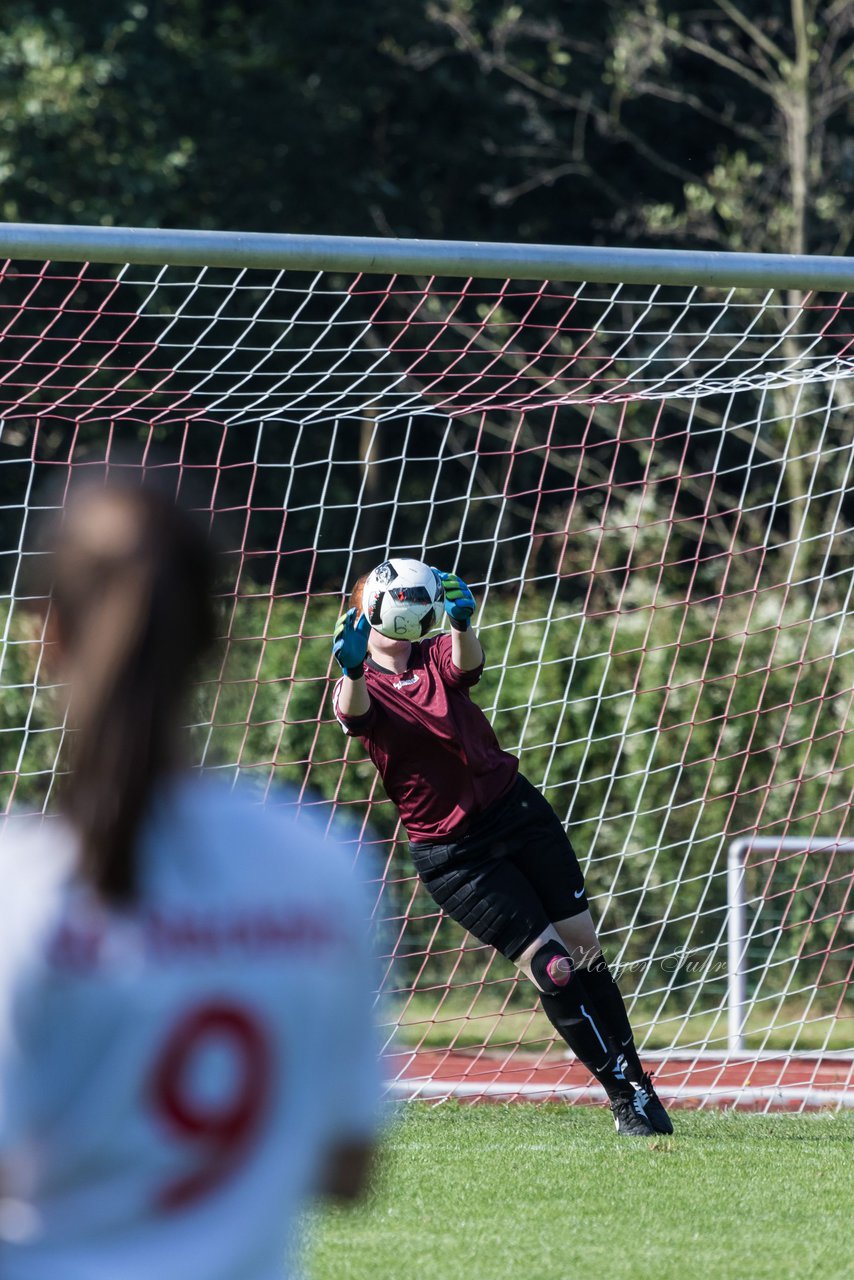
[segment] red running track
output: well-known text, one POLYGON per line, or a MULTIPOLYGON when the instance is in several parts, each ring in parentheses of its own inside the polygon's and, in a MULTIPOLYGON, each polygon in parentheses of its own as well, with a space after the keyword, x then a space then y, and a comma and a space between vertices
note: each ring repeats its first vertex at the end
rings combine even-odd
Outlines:
MULTIPOLYGON (((695 1108, 723 1107, 756 1110, 817 1110, 854 1106, 854 1053, 733 1055, 732 1056, 684 1051, 643 1055, 655 1077, 656 1090, 667 1103, 695 1108)), ((557 1055, 526 1055, 515 1049, 506 1054, 454 1050, 395 1052, 386 1058, 391 1094, 400 1097, 439 1100, 452 1097, 467 1101, 604 1101, 604 1093, 576 1060, 557 1055)))

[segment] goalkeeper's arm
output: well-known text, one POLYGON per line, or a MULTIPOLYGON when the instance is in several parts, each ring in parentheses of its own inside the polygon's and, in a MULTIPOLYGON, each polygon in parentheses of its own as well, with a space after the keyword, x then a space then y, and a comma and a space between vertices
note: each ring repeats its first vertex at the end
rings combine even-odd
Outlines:
POLYGON ((471 619, 476 607, 475 599, 469 587, 458 576, 437 571, 442 581, 444 592, 445 610, 452 628, 452 662, 457 669, 465 672, 477 669, 483 662, 484 656, 481 644, 471 625, 471 619))
POLYGON ((342 716, 355 719, 367 715, 371 707, 371 701, 364 675, 364 664, 367 654, 370 625, 366 616, 352 607, 338 619, 333 638, 333 655, 343 670, 345 678, 342 682, 338 693, 337 710, 342 716))

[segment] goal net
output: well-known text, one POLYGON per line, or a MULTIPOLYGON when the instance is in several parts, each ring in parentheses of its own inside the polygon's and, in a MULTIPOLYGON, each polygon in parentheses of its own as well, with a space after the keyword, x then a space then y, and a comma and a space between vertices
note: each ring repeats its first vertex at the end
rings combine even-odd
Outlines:
POLYGON ((220 677, 199 688, 194 733, 201 765, 253 780, 264 800, 281 803, 280 782, 340 833, 371 871, 381 932, 392 1088, 403 1097, 593 1098, 591 1085, 538 1012, 532 988, 505 962, 442 916, 416 880, 396 815, 358 744, 342 735, 329 706, 331 629, 352 580, 391 553, 419 557, 472 583, 488 668, 474 697, 565 823, 585 871, 592 911, 663 1096, 704 1104, 839 1106, 854 1100, 852 841, 854 650, 852 622, 854 350, 846 294, 713 284, 598 282, 573 273, 571 252, 553 279, 482 279, 456 273, 439 251, 430 275, 314 269, 310 244, 297 266, 195 266, 93 263, 9 258, 0 272, 0 506, 3 625, 0 764, 3 807, 36 812, 51 804, 64 732, 54 692, 43 673, 25 586, 31 517, 93 460, 168 472, 207 514, 231 565, 220 677))

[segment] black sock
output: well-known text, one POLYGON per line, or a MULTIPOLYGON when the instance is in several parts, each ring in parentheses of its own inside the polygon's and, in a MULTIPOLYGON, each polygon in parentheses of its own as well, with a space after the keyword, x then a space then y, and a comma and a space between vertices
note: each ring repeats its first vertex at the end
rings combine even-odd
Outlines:
POLYGON ((601 952, 591 963, 590 967, 580 970, 578 975, 585 990, 588 994, 599 1023, 613 1046, 626 1059, 626 1074, 630 1080, 639 1083, 643 1074, 643 1068, 638 1056, 625 1005, 617 984, 601 952))
POLYGON ((625 1096, 631 1090, 617 1062, 617 1058, 602 1028, 598 1026, 594 1015, 585 1003, 585 994, 575 974, 566 989, 553 993, 539 993, 542 1007, 549 1020, 579 1060, 602 1085, 611 1100, 625 1096))

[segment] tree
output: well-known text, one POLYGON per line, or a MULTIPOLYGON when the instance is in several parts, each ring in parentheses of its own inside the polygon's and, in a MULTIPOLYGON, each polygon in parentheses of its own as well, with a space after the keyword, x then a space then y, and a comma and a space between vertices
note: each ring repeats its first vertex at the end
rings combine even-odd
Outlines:
MULTIPOLYGON (((596 193, 595 231, 633 240, 666 237, 716 247, 784 252, 845 252, 854 231, 849 135, 854 103, 854 8, 845 0, 714 0, 702 9, 687 0, 645 0, 639 5, 616 0, 560 6, 545 0, 523 6, 484 0, 431 0, 427 8, 437 28, 435 58, 468 57, 500 97, 510 98, 526 117, 531 142, 526 151, 497 146, 509 176, 492 184, 491 200, 503 206, 524 206, 539 192, 562 184, 563 196, 587 202, 596 193)), ((409 62, 425 61, 423 50, 413 50, 409 62)))
POLYGON ((48 8, 28 0, 14 0, 6 6, 0 42, 0 96, 5 114, 0 139, 0 215, 9 220, 327 232, 345 234, 443 235, 453 220, 459 235, 472 234, 494 215, 480 191, 480 173, 492 163, 482 140, 513 125, 510 110, 473 86, 465 68, 415 73, 394 55, 398 46, 416 45, 431 28, 423 11, 386 0, 368 0, 358 6, 327 0, 61 0, 48 8))

